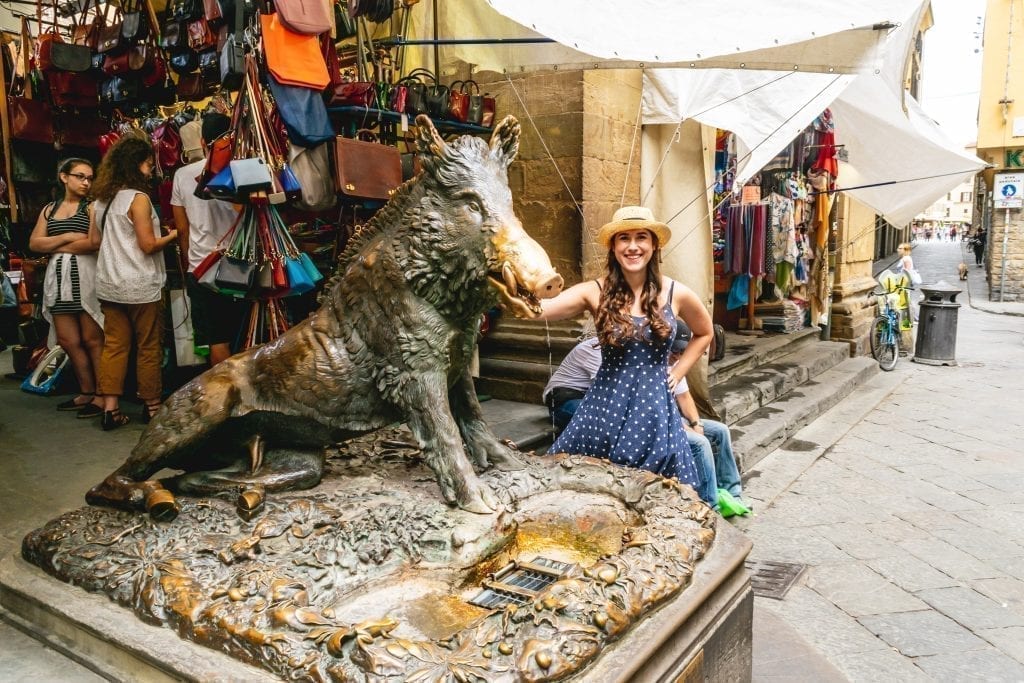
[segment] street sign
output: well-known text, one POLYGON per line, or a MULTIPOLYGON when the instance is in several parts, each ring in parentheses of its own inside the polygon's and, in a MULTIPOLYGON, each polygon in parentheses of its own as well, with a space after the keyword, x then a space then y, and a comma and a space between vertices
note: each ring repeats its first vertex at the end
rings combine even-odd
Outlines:
POLYGON ((1001 173, 995 175, 995 186, 993 196, 993 205, 995 209, 1023 208, 1024 204, 1024 173, 1001 173))

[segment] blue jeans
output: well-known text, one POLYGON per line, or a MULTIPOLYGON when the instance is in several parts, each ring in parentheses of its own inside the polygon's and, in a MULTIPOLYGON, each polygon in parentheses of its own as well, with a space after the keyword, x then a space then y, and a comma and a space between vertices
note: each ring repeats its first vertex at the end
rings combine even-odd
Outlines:
POLYGON ((556 408, 549 408, 549 412, 556 430, 560 432, 566 427, 574 415, 583 399, 579 398, 577 399, 571 399, 563 403, 556 408))
POLYGON ((740 476, 735 460, 729 430, 725 424, 712 420, 703 420, 704 428, 704 436, 686 429, 686 435, 700 475, 702 479, 702 484, 698 493, 704 501, 713 506, 717 505, 717 488, 723 488, 736 497, 742 495, 742 488, 740 476))

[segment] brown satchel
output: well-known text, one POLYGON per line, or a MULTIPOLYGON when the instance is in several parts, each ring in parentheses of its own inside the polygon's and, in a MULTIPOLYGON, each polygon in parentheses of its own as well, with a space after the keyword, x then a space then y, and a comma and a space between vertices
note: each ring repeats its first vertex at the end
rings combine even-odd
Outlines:
POLYGON ((389 200, 402 181, 402 175, 400 154, 397 148, 380 144, 337 136, 335 140, 334 151, 334 164, 335 182, 337 191, 346 197, 358 200, 389 200))

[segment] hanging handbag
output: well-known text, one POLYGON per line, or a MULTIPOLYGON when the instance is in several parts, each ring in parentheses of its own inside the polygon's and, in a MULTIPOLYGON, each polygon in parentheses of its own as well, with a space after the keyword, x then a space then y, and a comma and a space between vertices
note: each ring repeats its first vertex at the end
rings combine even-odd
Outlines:
POLYGON ((245 60, 245 44, 238 40, 233 33, 220 53, 220 80, 222 87, 227 90, 234 91, 240 88, 244 76, 245 60))
POLYGON ((213 26, 221 26, 224 22, 224 17, 222 8, 219 0, 203 0, 204 18, 213 26))
POLYGON ((318 91, 323 89, 331 80, 316 36, 298 34, 288 29, 280 22, 277 14, 269 15, 260 15, 263 44, 267 67, 280 83, 308 87, 318 91))
POLYGON ((181 47, 183 44, 181 38, 182 31, 180 22, 174 21, 168 21, 165 26, 160 41, 161 48, 168 50, 172 50, 181 47))
POLYGON ((97 75, 90 71, 78 73, 67 71, 55 71, 50 73, 48 77, 51 88, 51 98, 56 107, 65 108, 70 107, 86 109, 97 107, 99 103, 98 96, 99 79, 97 75))
POLYGON ((191 102, 197 102, 207 98, 213 93, 207 81, 202 73, 195 73, 180 75, 175 90, 178 99, 182 101, 191 102))
POLYGON ((91 60, 92 54, 89 48, 84 46, 65 43, 54 43, 51 47, 51 61, 54 69, 72 72, 87 72, 91 67, 91 60))
POLYGON ((323 101, 319 93, 308 88, 280 84, 272 74, 267 80, 271 92, 287 131, 288 141, 303 147, 314 147, 333 138, 334 132, 323 101))
POLYGON ((147 47, 147 59, 149 54, 153 54, 153 63, 151 68, 142 68, 142 85, 148 88, 158 86, 163 86, 167 80, 167 68, 162 54, 151 45, 147 47))
POLYGON ((122 52, 117 54, 106 54, 102 68, 102 72, 108 76, 113 77, 129 72, 129 52, 122 52))
POLYGON ((17 96, 8 97, 8 113, 11 129, 11 137, 19 140, 50 144, 54 142, 53 116, 50 107, 44 101, 17 96))
POLYGON ((295 33, 315 36, 330 31, 331 27, 331 16, 327 3, 323 0, 278 0, 275 4, 278 18, 284 26, 295 33))
POLYGON ((151 45, 147 44, 133 45, 127 53, 128 65, 129 70, 136 72, 143 72, 148 73, 156 68, 156 49, 151 45))
POLYGON ((235 201, 237 193, 234 185, 232 173, 229 165, 224 168, 213 176, 207 183, 205 187, 207 193, 213 198, 231 201, 235 201))
POLYGON ((198 56, 196 52, 189 48, 185 48, 174 53, 170 59, 170 68, 179 75, 192 73, 198 68, 198 56))
POLYGON ((328 106, 334 107, 347 106, 355 106, 369 108, 376 107, 376 95, 375 84, 371 82, 356 81, 340 83, 333 91, 329 93, 328 106))
POLYGON ((219 293, 240 298, 244 297, 252 287, 257 265, 256 262, 225 255, 218 263, 215 279, 216 286, 219 293))
POLYGON ((83 6, 80 20, 76 23, 72 29, 72 37, 71 42, 76 45, 87 47, 91 51, 95 51, 98 45, 99 39, 99 32, 103 25, 102 20, 99 14, 98 3, 92 3, 91 0, 86 0, 85 5, 83 6), (90 4, 95 12, 95 14, 90 20, 89 16, 90 4))
MULTIPOLYGON (((111 129, 109 123, 94 112, 90 115, 80 111, 73 119, 73 125, 64 125, 60 127, 60 138, 63 145, 91 149, 95 149, 99 147, 101 137, 111 129)), ((62 117, 65 121, 70 117, 62 117)))
POLYGON ((192 21, 204 16, 204 8, 202 0, 173 0, 169 14, 180 22, 187 22, 192 21))
POLYGON ((374 200, 385 201, 391 197, 402 181, 400 154, 397 148, 375 143, 339 137, 335 137, 334 173, 336 190, 345 197, 356 200, 374 200))
POLYGON ((328 143, 311 148, 304 148, 289 143, 289 164, 301 189, 301 196, 296 202, 296 208, 308 211, 323 211, 336 206, 337 198, 332 180, 328 143))
POLYGON ((121 29, 121 33, 124 43, 128 45, 133 45, 144 41, 149 35, 149 20, 142 0, 139 0, 131 11, 127 11, 127 3, 122 4, 122 9, 125 9, 122 18, 121 29))
MULTIPOLYGON (((181 154, 181 140, 179 134, 170 121, 163 121, 153 132, 150 137, 153 145, 156 162, 164 172, 169 174, 180 164, 181 154)), ((179 80, 179 88, 181 85, 181 80, 179 80)))
POLYGON ((186 27, 187 33, 187 43, 190 48, 198 52, 216 46, 217 38, 204 18, 202 18, 188 23, 186 27))
POLYGON ((220 83, 220 58, 216 51, 210 50, 199 54, 198 59, 198 64, 199 72, 207 86, 211 87, 220 83))
MULTIPOLYGON (((105 8, 103 20, 105 22, 100 30, 98 43, 96 51, 101 53, 105 53, 117 50, 123 45, 123 39, 121 34, 122 24, 122 13, 120 8, 116 8, 113 21, 107 17, 107 11, 105 8)), ((112 5, 107 4, 107 9, 112 5)))
POLYGON ((270 190, 273 184, 269 167, 263 159, 258 158, 238 159, 232 160, 229 164, 230 171, 237 195, 245 196, 255 192, 261 192, 270 190))

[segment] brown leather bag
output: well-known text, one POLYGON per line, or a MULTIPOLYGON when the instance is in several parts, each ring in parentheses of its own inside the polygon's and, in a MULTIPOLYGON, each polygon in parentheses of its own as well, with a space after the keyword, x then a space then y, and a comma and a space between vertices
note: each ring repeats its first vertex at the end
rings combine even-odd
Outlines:
POLYGON ((337 191, 346 197, 357 200, 363 199, 386 201, 392 196, 402 181, 402 175, 400 154, 397 148, 376 143, 346 138, 339 136, 335 138, 334 153, 334 164, 335 183, 337 191))
POLYGON ((8 98, 8 110, 11 128, 11 137, 15 139, 50 144, 54 143, 54 133, 52 111, 45 101, 14 96, 8 98))

